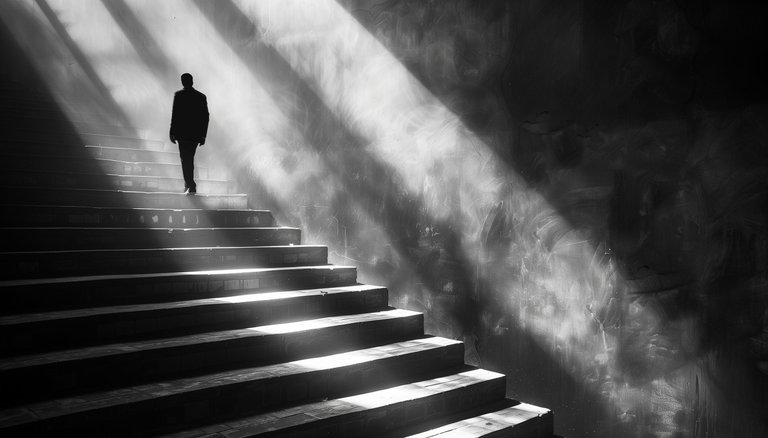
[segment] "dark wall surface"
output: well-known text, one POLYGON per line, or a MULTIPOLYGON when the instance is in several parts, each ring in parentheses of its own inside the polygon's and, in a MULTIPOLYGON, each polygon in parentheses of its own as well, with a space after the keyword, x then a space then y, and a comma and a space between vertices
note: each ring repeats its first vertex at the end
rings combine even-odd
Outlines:
MULTIPOLYGON (((477 282, 463 277, 450 282, 454 264, 463 263, 450 242, 429 233, 442 231, 417 213, 411 222, 386 225, 405 235, 411 227, 418 236, 405 243, 418 264, 428 265, 436 277, 423 279, 430 296, 421 298, 412 284, 398 289, 397 278, 388 277, 385 262, 369 267, 400 295, 400 303, 427 310, 436 330, 472 341, 478 363, 511 374, 510 393, 555 410, 559 432, 568 436, 766 436, 768 413, 768 322, 766 281, 768 157, 767 7, 764 2, 694 1, 456 1, 440 2, 348 0, 341 3, 437 97, 555 207, 568 225, 524 227, 525 220, 503 206, 491 212, 480 232, 489 232, 479 275, 492 276, 495 270, 525 270, 525 258, 516 242, 534 238, 543 240, 542 258, 554 249, 562 228, 573 227, 589 238, 600 264, 615 268, 618 276, 597 287, 611 287, 609 298, 581 308, 592 317, 593 343, 606 345, 605 354, 583 359, 586 366, 572 365, 567 345, 544 345, 520 334, 521 308, 502 305, 506 294, 522 294, 520 290, 484 290, 477 282)), ((563 297, 551 299, 535 274, 521 272, 524 288, 538 292, 539 306, 558 306, 563 297)), ((535 260, 531 269, 544 269, 535 260)))

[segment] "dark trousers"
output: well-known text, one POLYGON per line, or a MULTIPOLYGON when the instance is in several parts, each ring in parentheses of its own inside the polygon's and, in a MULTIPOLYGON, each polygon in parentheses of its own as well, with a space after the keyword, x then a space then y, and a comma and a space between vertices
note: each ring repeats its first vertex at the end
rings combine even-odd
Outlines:
POLYGON ((185 183, 185 189, 189 189, 192 193, 196 191, 196 184, 194 180, 194 158, 198 143, 197 141, 192 141, 178 140, 179 151, 180 155, 182 170, 185 183))

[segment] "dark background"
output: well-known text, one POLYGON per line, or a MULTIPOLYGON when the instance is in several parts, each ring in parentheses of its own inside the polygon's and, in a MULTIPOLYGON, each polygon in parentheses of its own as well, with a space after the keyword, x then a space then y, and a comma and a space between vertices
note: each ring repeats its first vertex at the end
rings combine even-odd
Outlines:
MULTIPOLYGON (((570 366, 563 346, 542 346, 512 329, 499 331, 499 326, 515 327, 516 314, 504 314, 504 308, 482 301, 520 291, 478 291, 476 282, 459 280, 449 294, 470 297, 471 307, 459 301, 431 296, 427 314, 451 327, 445 332, 474 339, 480 364, 510 374, 512 394, 554 409, 560 433, 570 436, 766 436, 768 390, 766 286, 768 123, 766 57, 768 53, 768 6, 764 2, 696 1, 436 1, 343 1, 344 6, 430 90, 550 202, 569 224, 586 234, 605 264, 614 266, 623 281, 614 282, 610 298, 587 310, 594 315, 593 330, 617 341, 607 356, 586 367, 570 366), (462 315, 461 310, 490 312, 489 318, 462 315)), ((451 243, 426 239, 423 233, 406 243, 416 261, 438 271, 452 271, 451 243)), ((515 245, 489 237, 485 250, 497 252, 478 265, 487 270, 515 270, 515 245)), ((511 240, 526 239, 525 232, 506 225, 497 235, 511 240)), ((503 209, 485 221, 511 225, 515 214, 503 209)), ((445 277, 428 279, 431 294, 445 293, 445 277)), ((409 224, 397 223, 388 225, 405 235, 409 224)), ((542 237, 557 240, 556 230, 542 237)), ((395 287, 394 293, 413 294, 395 287)), ((428 218, 413 219, 423 225, 428 218)))

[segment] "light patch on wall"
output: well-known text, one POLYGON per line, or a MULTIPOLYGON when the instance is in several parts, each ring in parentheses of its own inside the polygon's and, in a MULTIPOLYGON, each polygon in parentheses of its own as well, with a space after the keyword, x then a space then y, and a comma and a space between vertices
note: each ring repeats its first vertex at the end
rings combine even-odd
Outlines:
POLYGON ((277 50, 303 78, 311 83, 334 113, 369 142, 365 147, 376 157, 392 167, 410 192, 417 195, 432 218, 450 221, 458 231, 467 260, 476 260, 482 249, 480 231, 490 210, 500 202, 509 203, 525 234, 516 244, 520 257, 508 272, 489 274, 495 290, 507 295, 511 308, 518 311, 520 326, 535 334, 538 341, 546 345, 560 345, 569 352, 568 357, 586 366, 597 355, 605 355, 609 342, 599 342, 600 349, 595 352, 586 339, 594 335, 590 327, 593 318, 585 308, 585 304, 598 305, 608 300, 615 274, 612 267, 595 258, 595 251, 578 231, 565 229, 550 248, 545 248, 541 235, 549 217, 558 215, 541 196, 508 168, 446 108, 389 52, 339 5, 331 1, 238 1, 239 8, 263 29, 262 38, 277 50), (526 281, 533 269, 538 271, 529 277, 535 284, 526 281))

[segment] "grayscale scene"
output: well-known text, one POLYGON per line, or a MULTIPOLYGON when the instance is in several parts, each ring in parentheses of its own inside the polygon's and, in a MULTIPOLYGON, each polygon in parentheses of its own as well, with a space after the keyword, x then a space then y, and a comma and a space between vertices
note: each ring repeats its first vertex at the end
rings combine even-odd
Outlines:
POLYGON ((0 436, 4 437, 359 438, 768 438, 768 1, 751 0, 0 0, 0 267, 0 436))

